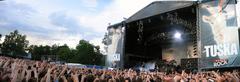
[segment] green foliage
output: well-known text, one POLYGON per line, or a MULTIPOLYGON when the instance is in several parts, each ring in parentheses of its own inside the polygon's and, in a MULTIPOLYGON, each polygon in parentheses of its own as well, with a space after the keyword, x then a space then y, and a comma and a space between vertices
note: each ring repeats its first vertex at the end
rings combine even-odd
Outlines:
POLYGON ((15 56, 25 56, 26 54, 25 49, 27 49, 27 47, 29 42, 30 41, 26 40, 26 35, 23 35, 19 34, 19 33, 16 29, 15 31, 10 33, 10 34, 5 36, 4 42, 2 44, 2 53, 5 54, 15 56))
MULTIPOLYGON (((0 45, 0 54, 2 54, 2 49, 1 51, 2 46, 1 42, 0 45)), ((0 34, 0 41, 1 41, 2 34, 0 34)))
POLYGON ((57 55, 57 54, 59 47, 59 46, 55 44, 51 46, 51 53, 49 54, 53 55, 57 55))
POLYGON ((100 52, 100 48, 99 46, 95 46, 89 43, 88 41, 84 40, 80 40, 78 46, 77 44, 76 49, 70 49, 68 45, 65 44, 61 46, 55 45, 51 46, 41 46, 43 45, 38 46, 34 45, 36 46, 31 45, 30 48, 31 49, 30 51, 32 54, 33 59, 38 60, 40 60, 41 56, 44 55, 57 55, 61 61, 69 62, 73 63, 77 63, 93 65, 104 65, 104 60, 105 60, 103 56, 100 52))
POLYGON ((51 52, 51 47, 47 45, 45 46, 40 45, 40 46, 35 45, 31 45, 29 48, 30 50, 31 55, 32 53, 32 59, 36 60, 40 60, 41 58, 41 56, 46 55, 52 55, 50 54, 51 52))
POLYGON ((2 35, 1 33, 0 36, 0 40, 1 42, 2 35))
MULTIPOLYGON (((61 46, 55 44, 51 46, 45 45, 46 46, 40 45, 32 45, 28 46, 28 42, 26 39, 26 35, 20 35, 16 29, 13 33, 12 31, 8 36, 7 34, 4 41, 2 44, 2 52, 5 54, 14 55, 12 56, 21 55, 27 54, 25 52, 25 48, 26 50, 27 48, 32 55, 32 59, 37 60, 41 60, 41 57, 44 56, 48 56, 48 55, 52 56, 56 57, 55 56, 59 57, 60 60, 63 61, 74 63, 88 64, 91 65, 104 65, 104 60, 105 60, 103 56, 100 52, 100 48, 99 46, 95 46, 87 41, 85 40, 80 40, 78 46, 77 44, 76 49, 70 49, 68 45, 65 44, 61 46)), ((1 38, 1 34, 0 36, 1 38)))
POLYGON ((89 43, 88 41, 84 40, 80 40, 78 45, 76 47, 76 53, 73 57, 70 62, 80 63, 85 64, 89 64, 102 65, 102 53, 101 55, 99 48, 100 50, 99 46, 95 46, 89 43))
POLYGON ((70 48, 65 44, 64 45, 59 47, 57 53, 55 54, 59 55, 59 58, 63 61, 64 61, 68 62, 72 56, 70 55, 72 55, 71 52, 70 48))

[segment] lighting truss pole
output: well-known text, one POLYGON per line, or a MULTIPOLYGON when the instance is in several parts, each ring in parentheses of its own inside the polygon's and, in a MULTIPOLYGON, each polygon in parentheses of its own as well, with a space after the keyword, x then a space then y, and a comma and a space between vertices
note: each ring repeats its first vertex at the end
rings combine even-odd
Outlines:
POLYGON ((237 18, 237 22, 238 21, 237 23, 239 24, 237 24, 239 28, 240 26, 240 9, 239 11, 240 5, 240 0, 236 0, 236 8, 235 8, 237 16, 236 14, 237 18))

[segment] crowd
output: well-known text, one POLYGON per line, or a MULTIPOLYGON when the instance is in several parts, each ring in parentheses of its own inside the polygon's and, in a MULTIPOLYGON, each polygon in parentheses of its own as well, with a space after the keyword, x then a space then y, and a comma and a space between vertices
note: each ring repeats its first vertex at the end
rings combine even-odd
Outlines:
POLYGON ((135 71, 131 69, 117 70, 98 69, 92 68, 80 68, 74 67, 70 68, 65 65, 53 64, 49 64, 48 62, 44 61, 37 61, 22 59, 6 57, 0 56, 0 82, 239 82, 240 76, 239 77, 240 72, 236 71, 238 70, 233 70, 230 72, 207 71, 203 72, 196 72, 194 73, 182 71, 162 72, 157 71, 153 72, 147 72, 135 71))

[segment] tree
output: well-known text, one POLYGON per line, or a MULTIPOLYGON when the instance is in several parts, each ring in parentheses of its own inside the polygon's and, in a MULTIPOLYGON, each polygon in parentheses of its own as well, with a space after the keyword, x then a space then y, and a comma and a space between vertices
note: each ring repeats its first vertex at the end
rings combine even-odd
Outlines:
POLYGON ((31 45, 30 47, 29 45, 30 53, 32 53, 32 59, 36 60, 40 60, 42 56, 48 55, 52 55, 51 52, 51 47, 47 45, 45 46, 41 45, 39 46, 35 45, 31 45))
POLYGON ((65 44, 62 46, 60 46, 56 54, 57 54, 62 61, 64 61, 68 62, 69 60, 72 56, 70 55, 72 55, 71 52, 70 48, 65 44))
MULTIPOLYGON (((1 51, 2 45, 1 43, 0 46, 0 54, 2 54, 2 49, 1 51)), ((2 34, 0 34, 0 42, 1 40, 2 34)))
POLYGON ((88 41, 84 40, 80 40, 78 45, 76 47, 76 53, 73 58, 72 58, 70 62, 80 63, 85 64, 91 64, 100 65, 101 63, 102 58, 102 54, 100 53, 99 46, 95 46, 89 43, 88 41))
POLYGON ((51 55, 57 55, 57 54, 59 47, 57 44, 53 44, 55 45, 52 45, 50 51, 51 49, 50 53, 51 51, 51 55))
POLYGON ((30 47, 29 45, 29 51, 32 55, 32 59, 36 60, 40 60, 41 58, 41 54, 40 56, 41 50, 40 52, 39 46, 35 45, 31 45, 30 47))
POLYGON ((2 34, 0 34, 0 42, 1 40, 2 34))
POLYGON ((5 35, 5 38, 3 43, 2 44, 2 53, 5 54, 15 56, 25 56, 26 54, 25 50, 27 47, 29 43, 28 39, 27 41, 26 39, 26 35, 23 35, 19 34, 19 33, 16 29, 14 32, 10 32, 10 33, 9 35, 5 35))

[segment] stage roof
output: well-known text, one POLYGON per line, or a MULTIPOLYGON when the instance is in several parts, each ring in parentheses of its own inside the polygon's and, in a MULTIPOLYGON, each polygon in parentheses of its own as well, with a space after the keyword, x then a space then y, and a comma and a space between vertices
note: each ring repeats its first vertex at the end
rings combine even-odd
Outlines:
POLYGON ((142 9, 130 17, 126 20, 127 23, 132 22, 137 20, 146 18, 156 15, 164 13, 170 11, 186 7, 193 5, 196 1, 156 1, 154 2, 153 2, 142 9))

